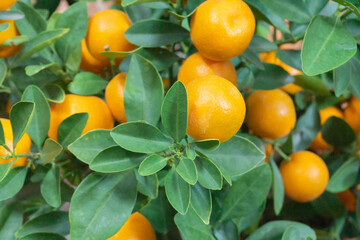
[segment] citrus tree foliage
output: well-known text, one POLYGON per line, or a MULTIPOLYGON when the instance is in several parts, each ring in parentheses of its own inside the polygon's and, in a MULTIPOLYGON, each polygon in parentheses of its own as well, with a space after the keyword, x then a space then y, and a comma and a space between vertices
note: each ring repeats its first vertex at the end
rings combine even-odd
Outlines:
MULTIPOLYGON (((252 9, 256 19, 256 32, 247 51, 231 60, 237 68, 238 88, 245 96, 248 89, 276 89, 293 82, 304 89, 294 95, 298 119, 295 127, 288 136, 270 142, 276 150, 265 164, 264 141, 250 133, 244 124, 238 134, 222 144, 216 139, 197 141, 187 135, 188 107, 186 87, 180 82, 175 82, 181 61, 196 51, 190 39, 189 28, 192 15, 202 0, 191 0, 185 5, 164 0, 123 0, 121 5, 111 7, 126 12, 133 24, 124 35, 137 48, 130 52, 102 52, 108 59, 125 58, 118 67, 102 76, 80 70, 80 42, 86 36, 88 21, 86 1, 69 1, 70 7, 63 13, 54 12, 59 2, 40 0, 34 5, 25 0, 16 3, 10 11, 0 12, 0 19, 14 19, 21 35, 2 45, 23 44, 21 51, 11 58, 0 60, 0 91, 1 107, 5 108, 8 98, 13 104, 9 116, 12 125, 14 146, 26 132, 33 142, 27 166, 12 168, 14 161, 0 165, 0 239, 37 239, 58 240, 70 236, 72 240, 104 240, 114 235, 124 224, 132 212, 140 212, 150 221, 159 239, 249 239, 336 239, 360 236, 360 203, 355 212, 347 212, 337 196, 339 192, 355 187, 358 183, 359 157, 356 153, 356 143, 360 139, 344 119, 333 117, 321 126, 318 110, 336 104, 340 105, 353 95, 360 99, 360 2, 356 0, 244 0, 252 9), (119 71, 127 73, 124 100, 127 123, 118 124, 111 130, 97 129, 81 135, 88 120, 87 113, 74 114, 60 124, 57 141, 48 138, 51 104, 63 102, 66 93, 103 96, 108 81, 119 71), (277 163, 288 154, 307 149, 320 130, 326 142, 335 148, 322 154, 330 171, 330 180, 326 190, 320 197, 310 203, 300 204, 285 198, 283 184, 277 163), (276 50, 276 57, 291 67, 302 71, 304 75, 293 77, 276 65, 261 62, 259 53, 276 50), (289 50, 279 47, 287 43, 295 43, 303 40, 302 50, 289 50), (170 79, 170 87, 164 91, 163 78, 170 79), (270 27, 274 29, 274 41, 268 41, 270 27)), ((0 145, 5 146, 4 130, 0 124, 0 145)), ((0 24, 0 31, 7 30, 8 24, 0 24)), ((7 117, 6 111, 2 108, 1 115, 7 117)))

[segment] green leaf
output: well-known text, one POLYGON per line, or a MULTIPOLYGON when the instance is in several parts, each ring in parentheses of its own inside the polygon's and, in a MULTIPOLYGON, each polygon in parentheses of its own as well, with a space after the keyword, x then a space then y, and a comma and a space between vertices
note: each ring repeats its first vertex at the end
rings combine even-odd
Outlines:
POLYGON ((7 73, 7 66, 4 60, 2 58, 0 61, 0 86, 2 85, 6 77, 7 73))
POLYGON ((60 103, 64 101, 65 97, 65 91, 58 85, 54 84, 50 84, 48 85, 47 85, 42 89, 44 94, 48 100, 48 101, 56 103, 60 103))
POLYGON ((220 141, 217 139, 207 139, 205 140, 197 141, 193 143, 192 143, 196 149, 202 152, 210 152, 214 151, 218 149, 220 145, 220 141))
POLYGON ((20 191, 24 184, 25 178, 27 173, 27 169, 24 167, 18 167, 11 169, 7 175, 0 183, 0 201, 2 201, 11 198, 17 194, 20 191))
POLYGON ((77 158, 85 163, 89 164, 99 153, 106 149, 118 145, 114 141, 110 134, 111 130, 107 130, 97 129, 99 130, 94 130, 87 133, 83 135, 74 142, 67 147, 77 158))
POLYGON ((279 66, 273 64, 265 63, 264 64, 265 70, 263 71, 259 70, 255 72, 255 76, 254 89, 260 89, 267 90, 276 89, 286 85, 294 82, 294 77, 288 74, 284 69, 279 66))
POLYGON ((261 216, 264 210, 265 204, 264 204, 256 210, 249 214, 240 218, 233 219, 233 221, 236 225, 238 229, 239 232, 241 232, 248 228, 249 227, 259 219, 260 219, 261 216))
POLYGON ((215 190, 220 190, 222 187, 223 182, 221 173, 218 167, 210 160, 203 157, 198 157, 195 159, 195 163, 197 168, 198 176, 198 178, 199 184, 208 189, 215 190))
POLYGON ((33 65, 29 65, 25 67, 25 71, 28 76, 32 76, 35 75, 41 71, 46 69, 50 69, 52 67, 58 65, 55 63, 51 63, 47 64, 33 65))
POLYGON ((60 177, 60 170, 58 166, 54 164, 53 164, 50 170, 47 172, 41 185, 41 193, 44 198, 48 204, 55 208, 56 208, 60 207, 61 203, 61 198, 60 177))
POLYGON ((132 5, 146 3, 155 2, 164 1, 164 2, 167 0, 126 0, 122 1, 122 7, 127 7, 132 5))
POLYGON ((150 61, 158 71, 162 71, 167 69, 172 66, 175 62, 179 61, 181 59, 174 53, 169 51, 165 48, 141 48, 140 50, 135 53, 139 55, 150 61))
POLYGON ((282 50, 280 49, 276 51, 276 57, 286 64, 300 71, 301 71, 302 67, 301 58, 301 51, 297 50, 282 50))
POLYGON ((50 107, 45 96, 40 89, 36 86, 30 84, 25 90, 22 96, 22 101, 28 101, 34 103, 34 111, 32 119, 27 130, 27 132, 30 136, 32 140, 37 146, 40 150, 47 136, 50 124, 50 107))
POLYGON ((66 238, 58 234, 52 233, 36 233, 28 235, 27 235, 19 239, 20 240, 66 240, 66 238))
POLYGON ((2 180, 3 181, 4 179, 8 174, 12 168, 12 167, 14 163, 14 161, 11 161, 11 162, 3 164, 0 164, 0 185, 2 180))
POLYGON ((217 222, 214 227, 214 234, 217 240, 238 240, 240 239, 239 232, 237 229, 237 227, 233 221, 229 220, 230 221, 221 222, 217 222))
POLYGON ((254 35, 250 43, 249 48, 256 52, 263 52, 275 50, 277 49, 277 45, 275 43, 271 42, 265 38, 262 37, 257 35, 254 35))
POLYGON ((146 47, 158 47, 171 44, 177 42, 184 40, 190 36, 188 31, 180 26, 180 25, 163 20, 149 19, 151 20, 146 20, 137 22, 128 28, 129 29, 125 32, 125 36, 128 40, 130 42, 136 45, 146 47))
POLYGON ((106 149, 98 154, 90 163, 90 169, 91 169, 97 172, 109 173, 120 172, 135 168, 141 163, 145 156, 142 154, 127 151, 122 148, 118 146, 114 146, 106 149))
POLYGON ((62 152, 63 148, 60 144, 50 138, 46 140, 42 149, 40 153, 42 164, 45 165, 52 162, 58 155, 62 152))
POLYGON ((18 20, 24 18, 24 14, 20 11, 14 10, 7 10, 5 11, 1 11, 0 14, 0 20, 18 20))
POLYGON ((200 239, 215 240, 215 239, 212 233, 211 228, 209 225, 204 224, 204 222, 196 215, 195 211, 191 208, 190 208, 187 214, 183 216, 178 213, 179 214, 176 214, 174 219, 177 226, 185 240, 200 239))
POLYGON ((93 173, 84 179, 76 190, 72 198, 70 209, 70 231, 71 239, 85 239, 92 240, 105 239, 114 235, 123 225, 129 217, 135 205, 136 199, 136 179, 133 171, 129 171, 112 174, 105 174, 93 173), (91 199, 91 201, 83 201, 86 199, 91 199))
POLYGON ((36 217, 28 221, 17 231, 16 236, 20 238, 30 234, 37 233, 47 232, 48 233, 56 233, 62 235, 67 235, 70 231, 69 221, 67 212, 57 211, 47 213, 36 217))
POLYGON ((194 161, 188 158, 184 157, 185 158, 181 158, 176 168, 176 172, 188 183, 192 185, 196 184, 198 177, 198 176, 196 168, 194 161))
POLYGON ((0 122, 0 147, 2 145, 6 145, 4 131, 1 121, 0 122))
MULTIPOLYGON (((359 78, 355 77, 352 75, 350 78, 350 84, 349 88, 352 93, 359 99, 360 99, 360 82, 359 78)), ((354 74, 357 74, 359 71, 358 67, 360 67, 360 52, 358 51, 356 55, 351 59, 350 59, 349 63, 352 64, 352 69, 354 74), (354 68, 358 69, 357 70, 355 73, 354 68)), ((346 77, 347 77, 347 75, 343 76, 346 77)))
POLYGON ((128 121, 144 120, 152 124, 157 124, 160 116, 164 92, 162 81, 160 76, 156 69, 149 61, 138 55, 134 54, 131 59, 130 64, 125 83, 124 96, 125 114, 128 121))
POLYGON ((272 185, 274 201, 274 210, 276 215, 279 215, 283 206, 284 198, 284 186, 283 182, 282 177, 278 168, 272 157, 269 158, 270 165, 272 172, 272 185))
POLYGON ((80 95, 94 95, 99 93, 103 91, 105 88, 108 82, 99 76, 93 73, 87 72, 81 72, 77 74, 76 74, 73 81, 68 85, 68 90, 72 93, 80 95))
POLYGON ((144 160, 140 165, 139 170, 139 174, 143 176, 148 176, 156 173, 162 169, 166 166, 169 159, 167 158, 165 158, 160 155, 156 154, 153 154, 144 159, 144 160))
POLYGON ((80 45, 82 40, 85 36, 87 31, 88 24, 88 20, 87 7, 85 2, 79 2, 81 3, 76 3, 72 5, 63 13, 59 17, 56 23, 56 28, 68 28, 69 32, 56 42, 55 47, 59 55, 64 62, 68 62, 70 56, 73 51, 80 45))
POLYGON ((265 201, 271 186, 271 172, 270 168, 267 164, 258 167, 239 177, 233 184, 226 196, 223 205, 223 210, 221 216, 221 220, 227 220, 233 218, 240 217, 248 214, 257 209, 265 201))
POLYGON ((253 64, 254 64, 255 67, 263 71, 264 70, 265 70, 264 64, 261 60, 258 54, 250 48, 247 48, 241 55, 244 59, 253 64))
POLYGON ((171 205, 180 213, 184 215, 188 210, 190 203, 190 185, 186 182, 180 177, 175 170, 175 168, 172 168, 168 173, 166 177, 165 186, 166 195, 171 205))
POLYGON ((325 141, 332 145, 336 148, 340 148, 345 147, 349 145, 353 142, 354 142, 356 137, 354 132, 353 130, 346 121, 340 118, 336 117, 330 117, 325 123, 322 128, 322 136, 325 141))
POLYGON ((138 174, 138 171, 135 171, 137 182, 138 182, 137 187, 138 192, 139 192, 151 198, 152 199, 154 199, 158 197, 159 183, 157 175, 145 176, 140 176, 142 175, 138 174))
POLYGON ((62 121, 58 128, 58 140, 60 144, 65 148, 63 149, 67 149, 69 144, 73 143, 74 141, 80 137, 86 125, 89 118, 89 114, 87 113, 76 113, 78 114, 74 114, 62 121))
POLYGON ((210 190, 204 188, 198 183, 193 186, 191 186, 191 198, 190 203, 192 208, 205 224, 209 224, 212 210, 212 199, 210 190))
POLYGON ((312 229, 308 226, 304 224, 290 221, 272 221, 265 224, 253 232, 247 239, 248 240, 257 240, 259 239, 264 240, 281 239, 282 236, 288 227, 292 226, 297 227, 300 233, 300 237, 296 239, 302 240, 317 239, 314 230, 312 229))
POLYGON ((317 77, 308 76, 304 75, 298 75, 296 76, 295 77, 295 84, 313 92, 320 96, 330 96, 331 94, 330 90, 327 84, 321 79, 317 77))
POLYGON ((356 207, 356 223, 359 228, 360 225, 360 198, 358 197, 357 196, 356 207))
POLYGON ((17 10, 21 12, 25 15, 25 18, 23 18, 16 20, 16 25, 19 31, 22 35, 26 35, 30 37, 31 38, 36 36, 37 34, 42 32, 46 30, 46 19, 42 18, 38 11, 37 11, 30 5, 20 1, 19 3, 19 1, 13 6, 13 10, 17 10))
POLYGON ((106 57, 111 59, 120 58, 124 58, 134 53, 136 53, 141 49, 143 48, 141 47, 139 47, 133 50, 124 52, 118 51, 105 51, 100 53, 101 56, 106 57))
MULTIPOLYGON (((3 23, 1 24, 0 25, 0 32, 6 31, 9 27, 11 25, 8 23, 3 23)), ((1 13, 0 11, 0 15, 1 17, 1 13)))
POLYGON ((8 205, 2 204, 1 208, 0 209, 0 239, 12 240, 16 240, 15 236, 15 232, 21 227, 23 220, 23 215, 20 209, 15 205, 8 205))
POLYGON ((15 56, 14 60, 14 64, 16 64, 20 62, 25 60, 34 54, 47 47, 50 45, 69 31, 68 29, 58 29, 54 30, 51 30, 42 32, 33 38, 28 42, 25 45, 19 53, 15 56))
POLYGON ((159 129, 143 121, 136 122, 130 122, 121 124, 115 128, 111 131, 111 135, 116 143, 127 150, 135 152, 145 153, 149 153, 160 152, 168 149, 171 144, 171 140, 166 137, 159 129))
POLYGON ((185 87, 180 81, 177 81, 170 89, 167 94, 165 98, 162 106, 161 115, 161 120, 163 125, 165 129, 176 142, 180 142, 184 138, 186 134, 188 117, 188 111, 187 106, 188 108, 187 93, 185 87))
POLYGON ((355 157, 348 160, 337 169, 335 173, 331 176, 328 184, 326 189, 330 192, 334 193, 343 191, 351 187, 355 183, 359 170, 358 166, 359 166, 359 157, 355 157))
POLYGON ((21 36, 18 36, 11 38, 8 39, 0 45, 2 47, 6 47, 15 45, 16 46, 20 45, 29 41, 29 40, 28 36, 24 35, 19 35, 21 36))
POLYGON ((339 3, 344 6, 348 8, 349 9, 358 16, 359 19, 360 17, 360 12, 358 8, 358 7, 351 3, 354 1, 348 0, 333 0, 338 3, 339 3))
POLYGON ((352 35, 343 26, 339 17, 339 18, 323 16, 316 16, 311 22, 306 32, 303 44, 301 56, 302 60, 302 68, 305 74, 312 76, 329 71, 347 62, 356 52, 356 42, 352 35))
POLYGON ((13 136, 13 146, 15 146, 25 133, 30 124, 31 121, 34 113, 35 105, 33 102, 26 102, 23 101, 16 103, 12 108, 10 112, 10 119, 12 128, 13 136))

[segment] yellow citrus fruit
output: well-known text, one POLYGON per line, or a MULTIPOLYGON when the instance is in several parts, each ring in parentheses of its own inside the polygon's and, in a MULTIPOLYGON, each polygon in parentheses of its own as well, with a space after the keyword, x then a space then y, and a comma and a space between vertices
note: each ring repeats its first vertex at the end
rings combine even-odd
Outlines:
POLYGON ((207 0, 198 7, 191 20, 190 30, 191 38, 195 46, 202 55, 212 60, 219 61, 227 60, 239 55, 248 47, 255 31, 255 18, 249 6, 243 0, 207 0))
MULTIPOLYGON (((5 139, 5 143, 8 148, 13 151, 14 150, 13 143, 13 135, 12 128, 10 120, 1 118, 0 121, 2 125, 4 132, 5 139)), ((22 137, 17 144, 15 148, 15 154, 25 154, 29 152, 31 147, 31 140, 28 134, 26 132, 22 137)), ((25 166, 26 165, 27 157, 19 157, 14 163, 13 167, 21 166, 25 166)), ((10 153, 2 146, 0 146, 0 156, 4 157, 10 155, 10 153)), ((7 160, 1 159, 0 160, 0 164, 4 164, 10 162, 14 160, 14 158, 12 158, 7 160)))
POLYGON ((89 117, 88 121, 82 133, 83 134, 89 131, 96 129, 112 129, 114 125, 112 116, 105 102, 101 99, 97 97, 93 96, 83 96, 71 94, 67 94, 64 101, 61 103, 56 103, 51 106, 51 115, 50 128, 48 134, 51 139, 57 140, 58 128, 62 121, 74 114, 79 113, 88 113, 89 117))
POLYGON ((141 214, 137 212, 132 214, 131 214, 129 218, 122 227, 119 231, 119 232, 110 238, 106 239, 109 240, 156 240, 156 236, 152 226, 150 222, 141 214))
MULTIPOLYGON (((338 108, 331 106, 332 107, 328 107, 319 111, 320 117, 321 125, 325 124, 326 121, 331 117, 336 117, 343 118, 343 114, 338 108)), ((310 149, 315 150, 324 150, 331 149, 331 145, 328 144, 322 137, 322 136, 321 132, 319 132, 316 137, 313 141, 310 146, 310 149)))
POLYGON ((340 192, 337 193, 337 195, 340 201, 349 212, 355 212, 356 208, 356 204, 357 200, 355 195, 351 190, 347 189, 347 190, 340 192))
MULTIPOLYGON (((302 72, 286 64, 276 57, 276 55, 275 51, 271 51, 269 52, 264 52, 260 54, 260 58, 265 62, 277 65, 281 67, 291 75, 294 76, 303 74, 302 72)), ((283 86, 281 89, 293 95, 302 90, 303 90, 303 88, 293 83, 283 86)))
POLYGON ((247 107, 247 119, 246 121, 249 128, 257 135, 267 140, 272 140, 286 136, 295 127, 296 121, 296 113, 293 101, 288 94, 281 90, 277 89, 273 90, 259 90, 255 91, 246 99, 247 107))
POLYGON ((83 39, 81 43, 81 59, 80 68, 85 71, 94 73, 96 74, 103 73, 104 67, 108 65, 108 61, 101 61, 97 59, 92 56, 87 47, 85 39, 83 39))
POLYGON ((360 129, 360 100, 353 96, 348 103, 348 105, 345 109, 344 111, 344 115, 345 119, 347 122, 353 129, 356 133, 358 133, 360 129))
POLYGON ((188 126, 187 131, 190 136, 197 140, 212 139, 219 139, 222 143, 228 140, 238 132, 244 120, 246 109, 244 100, 241 94, 235 86, 225 79, 215 75, 211 75, 193 80, 188 84, 186 86, 188 97, 188 126))
POLYGON ((228 80, 236 86, 237 86, 237 74, 236 70, 234 66, 230 60, 222 61, 213 61, 208 59, 204 57, 199 53, 195 53, 185 60, 182 65, 179 71, 178 76, 178 80, 184 83, 185 85, 191 81, 198 78, 211 75, 216 75, 228 80))
POLYGON ((131 22, 125 13, 119 10, 110 9, 96 13, 89 21, 87 34, 86 38, 86 42, 89 50, 92 55, 98 60, 107 62, 107 58, 99 55, 100 53, 106 51, 105 48, 106 46, 111 51, 132 51, 135 47, 134 45, 128 42, 124 35, 125 31, 131 26, 131 22))
POLYGON ((106 88, 105 95, 106 102, 112 114, 117 121, 121 123, 125 123, 127 120, 126 121, 124 102, 124 90, 125 86, 126 74, 125 73, 121 73, 117 75, 109 82, 109 83, 106 88))
POLYGON ((285 192, 287 196, 295 201, 300 202, 308 202, 313 200, 320 196, 324 191, 327 185, 329 178, 329 174, 328 169, 326 165, 322 159, 317 155, 309 151, 300 151, 290 155, 290 161, 288 162, 284 160, 280 166, 280 170, 283 180, 285 192))
MULTIPOLYGON (((19 33, 15 24, 15 21, 13 20, 0 20, 0 24, 9 23, 9 26, 7 30, 0 32, 0 45, 7 41, 8 39, 13 38, 19 35, 19 33)), ((17 46, 13 45, 14 46, 0 47, 0 58, 8 58, 13 56, 18 52, 21 50, 22 46, 20 45, 17 46)))
POLYGON ((8 9, 12 7, 12 5, 13 5, 18 1, 16 0, 1 0, 0 3, 0 11, 3 11, 8 9))

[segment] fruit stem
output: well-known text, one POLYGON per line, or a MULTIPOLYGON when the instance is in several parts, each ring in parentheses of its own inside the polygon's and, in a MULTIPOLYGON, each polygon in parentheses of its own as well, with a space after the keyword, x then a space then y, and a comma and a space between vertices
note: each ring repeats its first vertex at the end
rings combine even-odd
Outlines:
POLYGON ((274 146, 274 147, 276 151, 281 157, 287 161, 289 161, 292 159, 287 155, 285 154, 279 146, 274 146))

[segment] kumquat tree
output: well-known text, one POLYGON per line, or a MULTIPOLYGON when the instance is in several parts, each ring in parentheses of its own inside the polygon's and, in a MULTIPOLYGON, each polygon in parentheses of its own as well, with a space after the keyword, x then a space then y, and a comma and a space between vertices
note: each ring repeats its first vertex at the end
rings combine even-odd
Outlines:
POLYGON ((317 240, 360 240, 360 133, 360 0, 64 0, 0 0, 0 240, 317 240))

